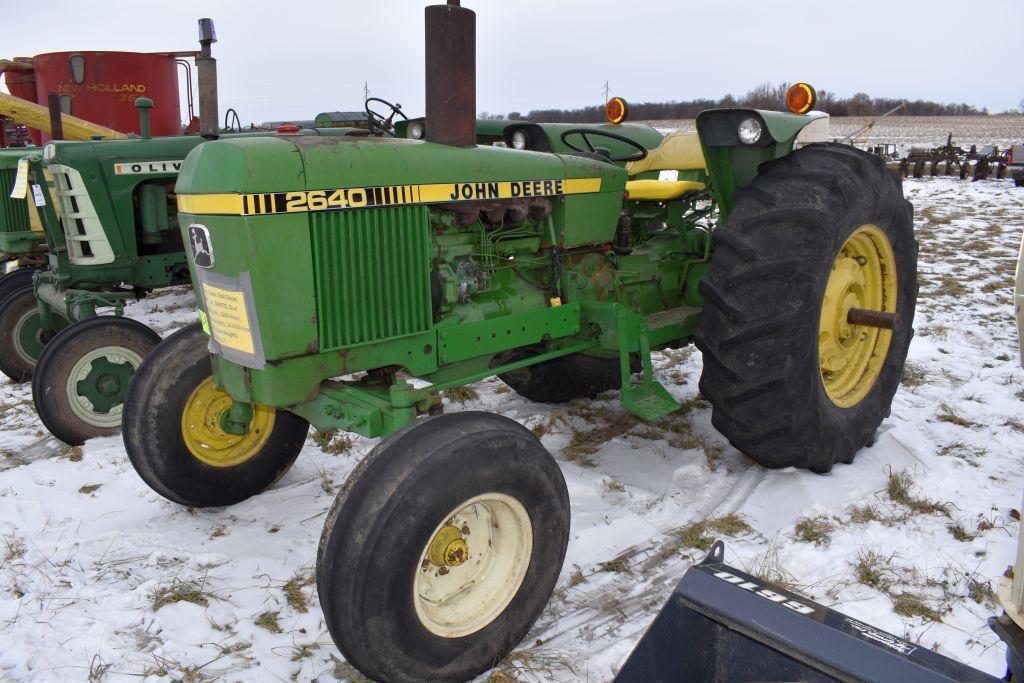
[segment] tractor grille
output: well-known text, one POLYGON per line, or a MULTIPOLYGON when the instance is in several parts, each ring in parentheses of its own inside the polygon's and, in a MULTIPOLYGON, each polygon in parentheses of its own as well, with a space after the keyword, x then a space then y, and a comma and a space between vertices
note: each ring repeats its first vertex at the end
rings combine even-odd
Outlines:
POLYGON ((16 169, 0 169, 0 189, 2 193, 0 197, 0 232, 6 232, 25 231, 30 229, 30 223, 26 199, 12 199, 9 195, 15 181, 16 169))
POLYGON ((77 265, 103 265, 115 261, 115 255, 86 188, 81 173, 72 167, 51 163, 48 168, 54 179, 54 190, 60 209, 60 219, 67 244, 68 254, 71 263, 77 265))
POLYGON ((310 213, 310 223, 320 351, 325 351, 428 331, 432 322, 427 208, 421 206, 310 213))

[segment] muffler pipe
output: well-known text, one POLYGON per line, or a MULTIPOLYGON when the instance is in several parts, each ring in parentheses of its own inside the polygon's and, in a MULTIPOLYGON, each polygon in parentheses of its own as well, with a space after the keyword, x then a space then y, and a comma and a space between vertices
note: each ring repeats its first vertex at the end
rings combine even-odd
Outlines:
POLYGON ((217 74, 216 59, 212 57, 211 44, 217 41, 213 21, 209 18, 200 18, 198 22, 201 50, 200 54, 196 59, 199 103, 200 109, 200 134, 206 138, 216 138, 219 134, 219 119, 217 89, 217 74))
POLYGON ((475 12, 459 5, 459 0, 449 0, 448 4, 427 6, 425 10, 425 79, 426 101, 425 118, 426 128, 425 137, 428 141, 457 147, 472 147, 476 145, 475 56, 475 12))
POLYGON ((60 101, 60 97, 58 93, 48 93, 48 109, 50 125, 50 140, 61 140, 65 139, 63 128, 62 111, 60 101))

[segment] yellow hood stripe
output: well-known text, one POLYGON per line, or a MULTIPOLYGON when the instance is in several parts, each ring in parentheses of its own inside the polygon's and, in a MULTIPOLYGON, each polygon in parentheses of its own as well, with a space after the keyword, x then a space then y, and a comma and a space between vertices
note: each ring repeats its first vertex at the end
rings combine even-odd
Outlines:
POLYGON ((324 190, 246 194, 211 194, 177 195, 178 212, 193 214, 235 215, 257 215, 312 212, 376 207, 554 196, 601 192, 602 178, 583 178, 512 181, 497 181, 343 188, 324 190))

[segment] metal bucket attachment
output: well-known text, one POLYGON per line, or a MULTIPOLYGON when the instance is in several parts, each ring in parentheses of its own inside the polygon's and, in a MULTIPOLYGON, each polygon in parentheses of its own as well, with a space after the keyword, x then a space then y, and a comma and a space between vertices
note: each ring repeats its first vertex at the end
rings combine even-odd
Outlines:
POLYGON ((743 682, 896 681, 903 683, 933 683, 941 681, 994 682, 998 679, 785 590, 767 586, 763 581, 724 564, 724 544, 718 540, 701 563, 690 568, 615 678, 616 683, 650 683, 661 681, 743 682))

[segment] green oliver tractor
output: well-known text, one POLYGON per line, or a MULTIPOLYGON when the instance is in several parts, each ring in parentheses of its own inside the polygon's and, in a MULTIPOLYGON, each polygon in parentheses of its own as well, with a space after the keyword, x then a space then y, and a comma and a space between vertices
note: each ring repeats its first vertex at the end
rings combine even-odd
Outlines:
POLYGON ((0 150, 0 229, 0 302, 8 294, 31 282, 32 269, 37 268, 45 262, 45 241, 40 220, 33 198, 27 196, 11 197, 17 194, 16 181, 19 162, 40 150, 36 148, 9 148, 0 150))
POLYGON ((559 577, 569 536, 569 496, 557 463, 530 431, 507 417, 480 412, 441 414, 440 392, 494 375, 531 400, 558 402, 618 389, 624 408, 647 421, 671 414, 680 405, 653 376, 651 351, 695 343, 705 358, 700 390, 713 406, 713 424, 742 452, 767 467, 796 466, 823 473, 871 443, 900 382, 915 308, 917 246, 900 179, 873 155, 839 144, 795 144, 819 135, 827 120, 811 112, 814 92, 803 83, 788 101, 792 113, 735 109, 706 111, 697 118, 697 134, 671 134, 653 148, 609 130, 568 126, 555 134, 571 153, 475 145, 474 13, 455 3, 426 9, 427 126, 422 139, 325 138, 299 134, 217 140, 197 147, 186 157, 175 188, 181 233, 203 320, 163 340, 137 369, 125 400, 123 436, 131 463, 150 487, 171 501, 195 507, 232 505, 265 490, 285 474, 303 448, 309 425, 383 438, 355 469, 327 516, 318 555, 317 585, 328 629, 346 659, 373 680, 464 680, 489 668, 521 640, 541 613, 559 577), (664 170, 679 171, 679 179, 631 178, 664 170))
MULTIPOLYGON (((49 265, 0 302, 0 370, 16 381, 32 380, 34 404, 42 422, 53 434, 68 444, 79 444, 91 437, 116 433, 120 429, 122 406, 128 383, 143 358, 160 340, 160 336, 140 322, 122 316, 125 304, 155 289, 190 282, 175 206, 174 183, 185 155, 206 140, 200 135, 152 138, 145 133, 150 100, 139 98, 143 135, 135 139, 48 143, 41 155, 29 156, 29 188, 40 197, 55 197, 38 208, 49 248, 49 265), (41 190, 52 177, 53 193, 41 190), (113 311, 113 315, 98 315, 101 310, 113 311)), ((304 130, 307 135, 344 136, 350 129, 304 130)))

